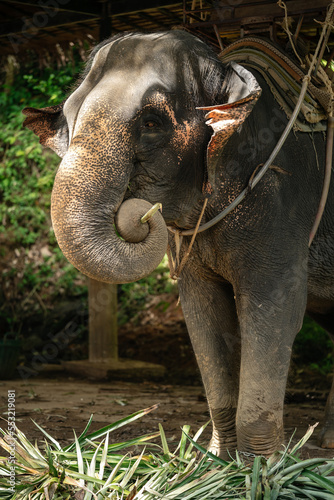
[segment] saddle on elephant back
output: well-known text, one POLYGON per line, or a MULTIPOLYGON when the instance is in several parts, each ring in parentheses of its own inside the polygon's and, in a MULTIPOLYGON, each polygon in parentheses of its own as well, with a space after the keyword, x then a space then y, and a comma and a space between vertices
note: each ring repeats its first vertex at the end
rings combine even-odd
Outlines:
MULTIPOLYGON (((307 72, 311 57, 306 56, 304 70, 299 66, 277 45, 269 41, 256 37, 246 37, 231 44, 219 54, 219 58, 225 63, 233 61, 254 69, 261 73, 268 84, 274 97, 289 119, 293 112, 300 94, 303 78, 307 72)), ((294 124, 294 130, 310 133, 317 131, 325 131, 327 127, 327 119, 334 104, 334 90, 333 85, 323 67, 319 66, 316 77, 312 77, 299 114, 294 124)))

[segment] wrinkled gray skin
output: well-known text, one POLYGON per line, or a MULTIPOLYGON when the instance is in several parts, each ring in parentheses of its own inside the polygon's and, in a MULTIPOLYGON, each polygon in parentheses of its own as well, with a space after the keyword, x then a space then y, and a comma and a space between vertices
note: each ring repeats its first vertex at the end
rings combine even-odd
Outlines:
MULTIPOLYGON (((225 68, 204 44, 186 32, 173 31, 163 34, 129 35, 104 42, 94 53, 81 83, 61 107, 41 110, 26 109, 26 125, 40 135, 41 141, 63 156, 56 178, 52 198, 52 218, 58 241, 68 259, 89 276, 108 282, 134 281, 149 273, 165 252, 167 244, 166 226, 158 213, 141 236, 132 238, 141 215, 154 203, 161 202, 164 222, 173 227, 190 228, 195 226, 203 203, 205 188, 212 188, 203 222, 210 220, 232 201, 247 184, 255 168, 268 158, 287 122, 261 76, 252 71, 263 91, 251 113, 215 154, 214 162, 206 160, 208 143, 213 132, 199 106, 214 106, 243 99, 255 84, 250 73, 238 67, 225 68), (132 202, 119 225, 130 230, 121 240, 114 232, 114 218, 124 200, 134 198, 150 203, 132 202)), ((189 259, 180 276, 179 285, 182 307, 203 380, 213 422, 213 433, 210 449, 222 456, 227 449, 269 455, 284 442, 282 415, 286 383, 293 341, 307 312, 334 336, 334 194, 331 188, 324 216, 314 242, 309 251, 308 238, 320 201, 324 171, 325 138, 322 133, 309 134, 291 133, 271 169, 241 205, 216 226, 198 235, 189 259)), ((325 424, 320 439, 323 447, 334 447, 334 395, 332 390, 327 406, 325 424)), ((220 123, 223 135, 233 121, 227 113, 220 123)), ((189 245, 190 237, 183 238, 181 257, 189 245)), ((173 235, 169 233, 170 250, 175 254, 173 235)))

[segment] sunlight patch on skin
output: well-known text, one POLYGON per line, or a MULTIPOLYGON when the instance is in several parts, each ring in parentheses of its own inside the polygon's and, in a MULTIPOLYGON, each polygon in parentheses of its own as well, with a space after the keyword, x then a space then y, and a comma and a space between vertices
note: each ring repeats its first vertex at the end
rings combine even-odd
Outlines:
POLYGON ((173 137, 172 142, 173 147, 180 151, 184 151, 189 148, 193 144, 198 142, 201 138, 201 132, 198 127, 196 123, 191 123, 185 120, 180 125, 179 123, 175 129, 173 137))
POLYGON ((226 128, 227 128, 235 122, 235 120, 233 119, 222 119, 221 121, 215 122, 211 119, 207 121, 206 124, 211 126, 215 133, 225 129, 226 128))
POLYGON ((171 104, 168 103, 168 97, 163 93, 158 91, 154 93, 154 95, 150 97, 150 102, 146 104, 143 108, 144 111, 146 108, 150 108, 153 104, 159 110, 164 111, 166 114, 170 119, 174 127, 177 127, 178 125, 174 110, 171 105, 171 104))

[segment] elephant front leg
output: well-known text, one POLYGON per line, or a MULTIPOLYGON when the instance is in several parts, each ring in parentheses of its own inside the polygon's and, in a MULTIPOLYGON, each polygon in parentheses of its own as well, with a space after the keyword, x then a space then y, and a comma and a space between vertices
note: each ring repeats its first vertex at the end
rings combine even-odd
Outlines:
POLYGON ((283 411, 285 392, 293 342, 296 335, 301 327, 306 303, 306 280, 300 277, 293 283, 286 281, 272 281, 273 287, 264 286, 259 290, 243 292, 239 290, 236 294, 236 300, 241 333, 241 357, 239 398, 236 420, 238 451, 267 456, 281 448, 284 443, 283 411))
POLYGON ((236 447, 236 437, 235 418, 237 406, 239 378, 240 342, 233 290, 230 285, 201 280, 194 274, 196 279, 193 278, 193 274, 184 270, 179 285, 181 303, 188 330, 200 370, 206 394, 212 420, 213 430, 209 448, 211 452, 226 457, 226 450, 233 451, 236 447))

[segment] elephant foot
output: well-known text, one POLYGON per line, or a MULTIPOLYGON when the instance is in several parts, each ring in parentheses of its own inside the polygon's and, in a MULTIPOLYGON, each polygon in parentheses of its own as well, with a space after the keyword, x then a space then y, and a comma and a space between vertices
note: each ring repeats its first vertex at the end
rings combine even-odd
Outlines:
POLYGON ((260 419, 259 420, 237 427, 238 441, 238 451, 239 451, 246 456, 256 456, 260 455, 266 457, 270 456, 277 451, 282 449, 284 442, 284 434, 283 425, 278 424, 273 418, 260 419))
POLYGON ((211 414, 213 423, 213 428, 212 437, 209 444, 208 450, 215 455, 225 460, 230 460, 232 455, 236 448, 237 444, 235 421, 236 409, 225 409, 221 410, 211 410, 211 414))
POLYGON ((321 448, 330 449, 334 449, 334 429, 328 429, 324 428, 320 434, 318 438, 318 444, 321 448))
POLYGON ((208 451, 220 458, 224 460, 229 461, 233 459, 236 447, 236 439, 232 439, 230 444, 228 443, 226 439, 221 442, 213 438, 210 441, 208 448, 208 451))

